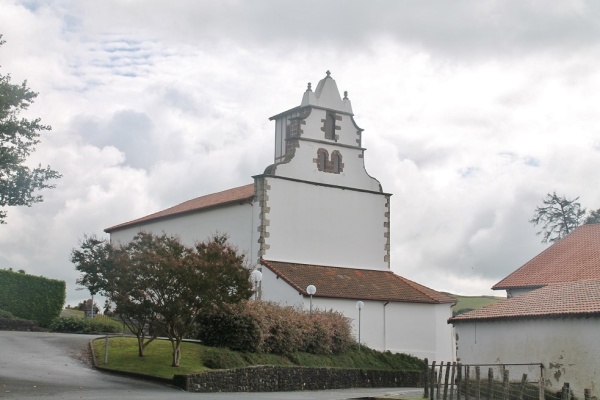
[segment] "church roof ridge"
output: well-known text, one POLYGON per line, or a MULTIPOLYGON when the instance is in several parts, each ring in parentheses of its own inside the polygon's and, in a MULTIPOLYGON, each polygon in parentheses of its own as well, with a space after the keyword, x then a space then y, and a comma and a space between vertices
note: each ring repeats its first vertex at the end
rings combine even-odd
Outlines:
POLYGON ((228 204, 251 200, 254 195, 254 183, 198 197, 184 202, 174 206, 143 217, 139 218, 107 228, 103 231, 109 233, 123 228, 127 228, 138 224, 192 212, 198 211, 212 207, 222 206, 228 204))

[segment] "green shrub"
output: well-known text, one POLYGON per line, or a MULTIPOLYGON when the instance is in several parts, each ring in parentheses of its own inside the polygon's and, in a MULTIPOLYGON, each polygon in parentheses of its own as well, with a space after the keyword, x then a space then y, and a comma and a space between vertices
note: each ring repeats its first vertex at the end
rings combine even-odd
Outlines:
POLYGON ((0 308, 10 312, 17 317, 29 320, 35 321, 42 326, 48 326, 54 318, 59 316, 65 301, 66 291, 66 283, 62 281, 5 270, 0 270, 0 308))
POLYGON ((235 351, 269 353, 286 355, 297 352, 305 352, 324 355, 344 352, 356 342, 352 338, 349 320, 340 313, 332 311, 315 311, 311 313, 291 307, 282 307, 274 303, 258 301, 250 301, 233 305, 229 305, 203 316, 199 320, 198 337, 205 345, 219 347, 226 347, 235 351))
POLYGON ((13 314, 11 312, 1 309, 0 310, 0 318, 9 319, 13 319, 15 318, 13 314))
POLYGON ((216 347, 226 347, 234 351, 249 352, 254 352, 258 351, 260 339, 260 332, 258 324, 250 315, 243 313, 239 306, 235 305, 230 306, 203 316, 199 319, 198 337, 205 345, 216 347))
POLYGON ((87 334, 92 333, 122 333, 122 325, 115 321, 103 319, 93 319, 73 317, 60 317, 53 320, 53 321, 50 325, 50 329, 55 332, 72 333, 83 333, 87 334))

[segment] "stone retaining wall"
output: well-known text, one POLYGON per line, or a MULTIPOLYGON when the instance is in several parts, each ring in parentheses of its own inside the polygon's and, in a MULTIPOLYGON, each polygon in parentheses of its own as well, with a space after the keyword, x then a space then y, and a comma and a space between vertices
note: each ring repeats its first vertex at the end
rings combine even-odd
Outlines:
POLYGON ((336 389, 380 387, 423 387, 422 372, 418 371, 394 371, 321 368, 257 366, 245 368, 211 371, 203 373, 190 375, 175 375, 174 384, 190 392, 265 392, 336 389))

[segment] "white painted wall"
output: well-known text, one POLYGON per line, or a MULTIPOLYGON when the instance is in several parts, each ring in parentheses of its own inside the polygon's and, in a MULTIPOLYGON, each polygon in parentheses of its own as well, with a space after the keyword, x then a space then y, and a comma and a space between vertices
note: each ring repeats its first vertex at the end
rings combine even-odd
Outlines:
MULTIPOLYGON (((455 327, 457 338, 458 357, 463 364, 520 363, 540 362, 544 364, 545 376, 553 391, 559 391, 564 382, 568 382, 576 397, 583 398, 583 390, 589 388, 592 396, 600 397, 600 319, 595 317, 583 319, 539 319, 512 321, 458 323, 455 327)), ((511 373, 512 378, 520 379, 511 373)))
MULTIPOLYGON (((382 351, 389 350, 393 352, 410 354, 422 358, 427 358, 431 361, 451 361, 455 359, 453 352, 454 347, 452 327, 446 323, 447 319, 451 314, 450 304, 390 303, 379 301, 364 301, 364 307, 361 312, 361 343, 371 348, 382 351)), ((309 310, 310 297, 301 295, 281 279, 277 279, 275 274, 267 268, 263 266, 263 278, 261 288, 262 299, 266 301, 273 301, 286 306, 293 306, 309 310)), ((313 296, 313 309, 332 310, 340 312, 351 320, 353 336, 358 340, 358 320, 359 314, 356 305, 357 300, 351 299, 333 299, 313 296)))
POLYGON ((262 267, 262 276, 260 296, 261 300, 275 302, 283 306, 290 306, 302 308, 304 303, 303 296, 300 294, 282 279, 278 278, 271 270, 265 267, 262 267))
POLYGON ((251 227, 256 223, 258 216, 253 214, 258 206, 249 204, 231 205, 202 211, 147 223, 142 225, 118 230, 111 233, 111 243, 128 243, 139 231, 151 232, 155 234, 171 234, 179 236, 184 244, 191 245, 206 240, 216 233, 226 233, 229 237, 229 243, 238 247, 239 251, 247 255, 248 262, 253 263, 250 258, 251 250, 255 255, 258 251, 257 244, 258 233, 251 227))
POLYGON ((342 120, 336 123, 342 128, 337 132, 339 136, 339 141, 324 140, 324 133, 321 129, 322 125, 321 119, 325 118, 326 110, 313 109, 302 128, 304 132, 301 137, 319 140, 319 142, 302 140, 299 141, 299 147, 295 149, 295 155, 289 162, 277 165, 275 175, 302 180, 323 183, 379 192, 381 190, 379 181, 368 175, 364 166, 363 151, 358 145, 357 140, 359 138, 358 129, 349 115, 341 115, 342 120), (342 156, 344 166, 341 174, 328 173, 318 170, 318 166, 313 160, 317 158, 317 151, 320 147, 327 150, 330 157, 334 150, 339 151, 342 156))
POLYGON ((268 177, 267 182, 270 186, 267 203, 269 211, 266 217, 269 221, 268 230, 269 236, 264 239, 269 246, 263 258, 267 259, 299 263, 384 270, 388 270, 388 262, 384 259, 387 253, 384 223, 389 221, 385 208, 386 199, 385 195, 322 186, 268 177))

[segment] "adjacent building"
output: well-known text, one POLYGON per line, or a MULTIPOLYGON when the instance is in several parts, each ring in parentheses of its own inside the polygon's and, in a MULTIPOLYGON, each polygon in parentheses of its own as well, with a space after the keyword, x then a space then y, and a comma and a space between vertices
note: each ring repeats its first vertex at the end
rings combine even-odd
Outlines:
POLYGON ((542 363, 545 381, 548 389, 558 391, 566 381, 579 397, 583 397, 584 389, 591 389, 591 396, 600 396, 600 319, 600 224, 588 224, 579 227, 571 233, 551 246, 495 285, 494 289, 507 291, 508 298, 498 303, 451 318, 449 322, 455 326, 457 341, 457 356, 463 364, 497 364, 542 363))

